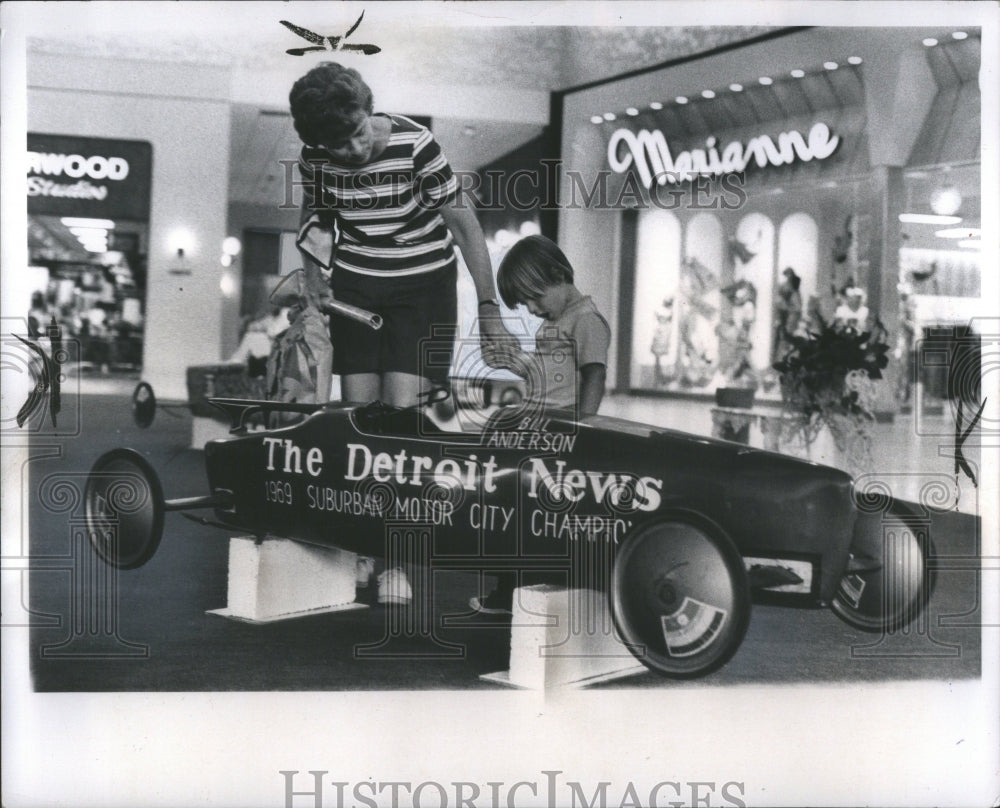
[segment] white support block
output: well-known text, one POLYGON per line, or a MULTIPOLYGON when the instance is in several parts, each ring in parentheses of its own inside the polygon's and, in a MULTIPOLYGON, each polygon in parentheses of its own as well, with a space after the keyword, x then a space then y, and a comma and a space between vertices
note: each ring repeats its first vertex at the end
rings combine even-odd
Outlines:
MULTIPOLYGON (((209 440, 232 438, 228 421, 221 421, 216 419, 195 415, 192 419, 192 436, 191 449, 203 450, 209 440)), ((263 426, 256 424, 252 424, 248 426, 248 432, 263 431, 263 426)))
POLYGON ((253 537, 235 537, 230 539, 227 607, 208 613, 253 622, 268 622, 324 612, 367 607, 356 603, 356 554, 333 548, 314 547, 283 538, 269 537, 258 543, 253 537))
POLYGON ((604 592, 543 584, 518 588, 514 594, 509 671, 487 675, 482 678, 528 689, 540 689, 564 686, 579 686, 640 673, 647 670, 622 643, 613 624, 604 592))

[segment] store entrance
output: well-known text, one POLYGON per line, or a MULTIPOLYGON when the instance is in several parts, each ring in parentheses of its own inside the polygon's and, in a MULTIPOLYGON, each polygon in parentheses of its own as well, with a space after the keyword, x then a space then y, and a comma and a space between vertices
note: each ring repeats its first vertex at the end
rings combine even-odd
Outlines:
POLYGON ((78 368, 82 374, 137 374, 142 370, 143 340, 147 277, 148 228, 145 222, 89 217, 30 215, 28 224, 30 308, 27 312, 29 331, 39 337, 53 321, 59 326, 66 345, 71 347, 70 368, 78 368))

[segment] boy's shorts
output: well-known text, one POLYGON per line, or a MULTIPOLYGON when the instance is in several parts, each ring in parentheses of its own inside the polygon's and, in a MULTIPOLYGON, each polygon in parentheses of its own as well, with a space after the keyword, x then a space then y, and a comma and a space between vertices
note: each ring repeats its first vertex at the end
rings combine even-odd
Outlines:
POLYGON ((420 376, 442 384, 447 380, 457 334, 457 263, 453 262, 447 266, 429 273, 398 277, 375 277, 336 268, 330 280, 335 299, 369 310, 383 318, 382 329, 376 330, 346 317, 330 315, 330 332, 334 353, 333 372, 341 375, 365 373, 402 372, 420 376))

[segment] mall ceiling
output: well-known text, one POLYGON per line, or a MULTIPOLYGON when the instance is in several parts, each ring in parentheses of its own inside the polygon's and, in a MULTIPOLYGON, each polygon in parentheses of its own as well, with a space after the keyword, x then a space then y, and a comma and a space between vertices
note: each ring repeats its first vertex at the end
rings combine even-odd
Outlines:
MULTIPOLYGON (((773 29, 761 26, 624 27, 551 25, 463 25, 460 19, 445 27, 420 19, 388 19, 373 10, 350 37, 350 43, 375 44, 405 67, 406 81, 438 85, 501 86, 537 91, 562 90, 754 37, 773 29)), ((29 51, 43 53, 73 53, 80 56, 203 64, 261 71, 287 69, 290 58, 284 49, 310 44, 269 18, 256 21, 234 17, 230 11, 215 24, 208 18, 200 25, 179 26, 172 20, 154 32, 114 30, 92 31, 50 31, 47 37, 29 40, 29 51)), ((241 156, 231 166, 230 199, 251 204, 272 204, 281 187, 281 160, 296 156, 299 143, 284 110, 234 103, 231 132, 231 154, 241 156)), ((433 129, 454 167, 474 171, 539 135, 541 126, 508 121, 466 120, 460 116, 434 119, 433 129)), ((345 32, 354 19, 330 26, 330 6, 318 3, 312 8, 297 5, 294 9, 294 24, 326 35, 345 32)), ((456 13, 463 14, 490 4, 455 4, 456 13)), ((417 115, 420 110, 394 110, 417 115)))

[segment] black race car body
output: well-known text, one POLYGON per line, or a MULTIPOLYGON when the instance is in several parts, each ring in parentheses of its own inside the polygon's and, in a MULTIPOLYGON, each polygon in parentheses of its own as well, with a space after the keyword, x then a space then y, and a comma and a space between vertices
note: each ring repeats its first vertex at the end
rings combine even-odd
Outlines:
POLYGON ((115 449, 97 460, 87 486, 86 505, 94 548, 109 564, 134 568, 151 558, 161 537, 164 511, 214 507, 214 524, 238 534, 269 535, 386 558, 388 564, 413 563, 434 568, 519 572, 539 581, 605 591, 621 638, 648 667, 670 676, 699 676, 723 664, 739 646, 749 622, 751 595, 793 605, 830 606, 844 620, 862 630, 883 631, 907 623, 922 609, 929 591, 926 538, 904 506, 885 496, 856 497, 850 476, 838 470, 741 445, 601 416, 574 419, 569 413, 500 409, 473 430, 442 430, 421 410, 339 404, 320 406, 215 399, 233 418, 233 436, 205 445, 210 494, 192 499, 164 501, 154 470, 136 452, 115 449), (252 413, 279 414, 291 411, 305 418, 284 428, 248 431, 245 423, 252 413), (123 491, 125 481, 145 491, 123 491))
POLYGON ((389 527, 420 526, 432 534, 431 562, 481 561, 485 567, 516 558, 520 568, 549 569, 562 558, 569 565, 575 544, 606 544, 611 554, 637 526, 674 511, 694 511, 717 523, 745 557, 787 568, 791 561, 801 582, 776 586, 819 603, 830 602, 843 575, 859 512, 853 507, 851 478, 841 471, 740 445, 600 416, 575 421, 555 413, 518 419, 496 419, 476 434, 444 432, 415 410, 389 410, 374 404, 366 407, 328 407, 296 426, 209 443, 205 450, 210 487, 233 492, 233 507, 217 510, 217 518, 245 530, 262 531, 371 555, 384 555, 389 527))

